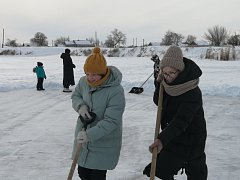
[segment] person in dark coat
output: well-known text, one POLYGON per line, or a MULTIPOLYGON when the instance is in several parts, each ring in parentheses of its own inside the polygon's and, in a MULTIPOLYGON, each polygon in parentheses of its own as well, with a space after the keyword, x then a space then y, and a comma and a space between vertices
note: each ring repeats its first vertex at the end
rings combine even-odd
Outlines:
POLYGON ((63 92, 71 92, 71 90, 69 88, 70 84, 71 86, 75 85, 74 74, 73 68, 75 68, 75 66, 72 61, 72 58, 70 56, 70 49, 65 49, 65 53, 62 53, 60 57, 61 58, 63 59, 63 88, 64 86, 63 92))
POLYGON ((157 82, 156 80, 158 76, 159 72, 160 68, 159 70, 160 61, 159 56, 155 54, 155 55, 152 56, 151 59, 154 63, 154 67, 153 65, 154 71, 154 81, 155 79, 154 84, 157 82))
MULTIPOLYGON (((204 114, 201 89, 198 86, 199 82, 199 78, 203 73, 197 64, 191 60, 183 57, 181 49, 176 46, 170 46, 160 63, 161 72, 158 77, 153 98, 154 103, 158 105, 160 81, 164 87, 163 96, 161 126, 162 131, 159 134, 154 143, 149 146, 149 150, 151 153, 156 146, 158 151, 155 176, 163 180, 174 180, 174 175, 177 174, 180 169, 184 169, 187 176, 187 180, 206 180, 208 171, 206 163, 205 146, 207 134, 206 125, 204 114)), ((144 168, 143 174, 150 176, 151 163, 144 168)))

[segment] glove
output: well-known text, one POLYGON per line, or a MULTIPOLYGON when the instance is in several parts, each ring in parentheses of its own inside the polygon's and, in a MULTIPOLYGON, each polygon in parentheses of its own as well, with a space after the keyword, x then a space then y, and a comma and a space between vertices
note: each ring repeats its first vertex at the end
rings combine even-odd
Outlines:
POLYGON ((88 142, 88 140, 87 136, 86 131, 83 131, 83 130, 79 132, 77 138, 76 138, 78 143, 84 143, 88 142))
POLYGON ((91 117, 88 111, 88 106, 86 105, 81 105, 78 111, 79 115, 83 117, 84 118, 89 118, 90 120, 91 117))

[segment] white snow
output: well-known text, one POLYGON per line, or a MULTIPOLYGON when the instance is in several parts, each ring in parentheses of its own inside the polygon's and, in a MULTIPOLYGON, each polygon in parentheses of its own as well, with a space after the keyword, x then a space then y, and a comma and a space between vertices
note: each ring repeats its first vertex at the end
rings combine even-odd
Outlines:
MULTIPOLYGON (((59 57, 64 48, 58 48, 50 48, 20 49, 21 52, 33 51, 32 55, 12 56, 0 56, 0 172, 0 180, 66 180, 71 164, 71 156, 74 130, 78 114, 72 109, 70 95, 62 92, 62 61, 59 57), (32 70, 38 60, 43 62, 47 77, 44 83, 45 91, 36 91, 36 77, 32 70)), ((199 58, 204 49, 184 51, 185 57, 190 57, 201 67, 203 74, 200 80, 200 87, 203 93, 204 107, 208 133, 206 149, 209 172, 208 180, 240 180, 240 122, 240 60, 232 61, 226 61, 208 60, 199 58)), ((153 76, 144 86, 144 92, 139 95, 127 93, 134 86, 140 86, 153 71, 153 63, 149 57, 106 57, 108 64, 116 66, 123 72, 123 80, 122 84, 125 90, 126 100, 126 106, 123 123, 123 144, 119 163, 116 169, 107 173, 107 180, 145 180, 150 179, 142 175, 142 170, 151 160, 151 155, 148 151, 148 147, 153 140, 157 108, 152 101, 153 87, 153 76)), ((76 84, 80 77, 84 75, 82 67, 86 57, 82 56, 71 56, 76 66, 75 73, 76 84)), ((179 180, 186 179, 185 175, 179 175, 175 176, 179 180)), ((73 179, 78 180, 77 169, 73 179)))

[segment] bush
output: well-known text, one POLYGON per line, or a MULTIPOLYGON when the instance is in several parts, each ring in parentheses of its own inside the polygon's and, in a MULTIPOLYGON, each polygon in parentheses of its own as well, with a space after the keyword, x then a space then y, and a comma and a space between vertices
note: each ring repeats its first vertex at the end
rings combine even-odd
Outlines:
POLYGON ((108 55, 106 56, 111 57, 119 57, 120 53, 119 48, 115 48, 113 49, 108 51, 108 55))
POLYGON ((92 50, 90 49, 85 49, 84 48, 83 53, 85 56, 89 56, 91 54, 92 50))
POLYGON ((16 55, 17 54, 15 50, 2 50, 4 51, 0 52, 0 55, 16 55))

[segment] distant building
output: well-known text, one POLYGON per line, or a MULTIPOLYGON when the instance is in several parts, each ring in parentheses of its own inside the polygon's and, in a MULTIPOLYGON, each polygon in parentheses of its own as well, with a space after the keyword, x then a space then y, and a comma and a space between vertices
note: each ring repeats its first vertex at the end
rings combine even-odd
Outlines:
POLYGON ((210 44, 208 41, 204 40, 203 40, 196 41, 197 45, 200 46, 209 46, 210 44))
POLYGON ((159 42, 151 42, 147 45, 150 46, 161 46, 161 43, 159 42))
POLYGON ((74 40, 72 41, 65 41, 66 48, 67 47, 94 47, 94 44, 87 40, 74 40))
POLYGON ((199 41, 194 41, 190 43, 189 43, 185 41, 183 41, 182 46, 193 46, 200 47, 209 46, 210 45, 208 41, 202 40, 197 40, 199 41))
POLYGON ((75 47, 75 45, 74 41, 65 41, 65 46, 68 47, 75 47))
POLYGON ((198 44, 194 41, 190 42, 183 42, 182 44, 185 46, 197 46, 198 44))
POLYGON ((22 46, 25 47, 30 47, 31 45, 31 43, 23 43, 22 46))

